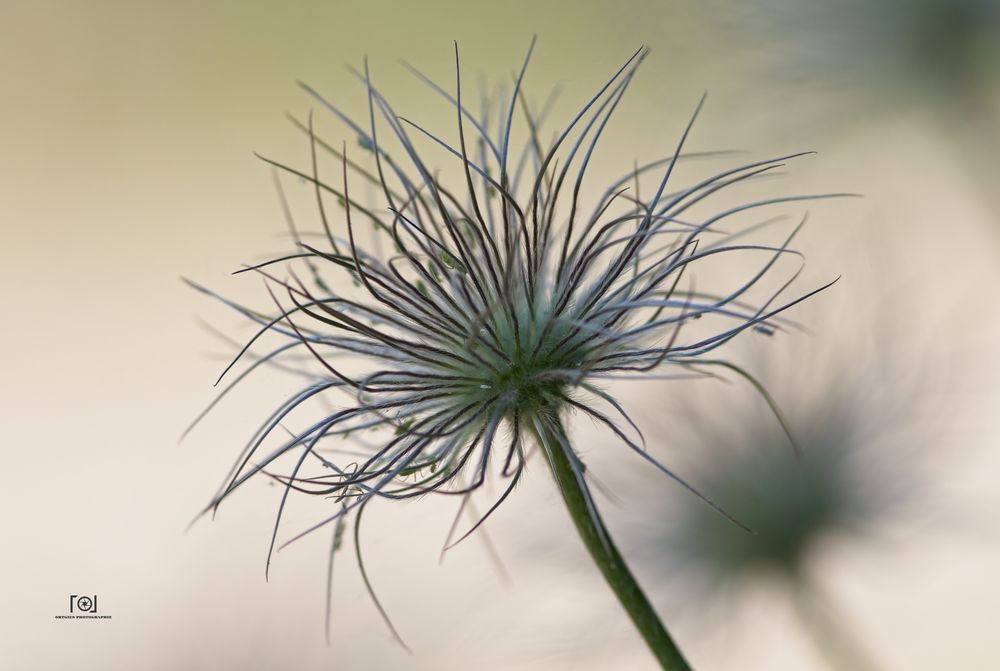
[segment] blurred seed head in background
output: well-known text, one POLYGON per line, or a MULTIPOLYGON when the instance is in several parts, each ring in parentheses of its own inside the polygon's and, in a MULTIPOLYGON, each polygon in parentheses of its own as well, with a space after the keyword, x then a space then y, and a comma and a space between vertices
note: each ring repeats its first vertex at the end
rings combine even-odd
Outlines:
POLYGON ((730 3, 713 2, 703 5, 704 18, 729 38, 742 57, 740 66, 730 67, 747 77, 747 98, 760 98, 769 109, 778 101, 794 100, 798 120, 813 119, 811 131, 840 133, 857 127, 874 126, 887 119, 914 118, 927 125, 927 130, 951 143, 952 158, 965 170, 967 180, 978 188, 983 203, 992 209, 994 223, 1000 222, 1000 199, 994 186, 1000 173, 996 159, 1000 152, 1000 0, 757 0, 735 7, 730 3))
MULTIPOLYGON (((777 398, 784 417, 777 418, 761 400, 734 397, 731 393, 677 400, 672 433, 680 462, 700 488, 754 531, 750 534, 717 519, 648 481, 638 495, 648 513, 625 524, 637 560, 660 586, 653 588, 673 610, 696 612, 706 635, 717 634, 719 625, 741 638, 751 635, 763 604, 774 598, 791 608, 792 617, 836 669, 877 669, 877 660, 894 658, 894 652, 878 645, 877 636, 857 625, 857 617, 845 613, 835 576, 844 571, 871 585, 906 554, 917 551, 924 534, 948 532, 940 517, 955 514, 945 496, 948 475, 962 455, 940 451, 941 428, 956 415, 948 399, 935 396, 939 388, 955 388, 943 360, 914 345, 921 337, 886 317, 901 306, 879 310, 870 296, 855 296, 849 308, 851 319, 831 317, 827 323, 849 324, 832 337, 827 333, 797 334, 798 342, 779 358, 757 352, 752 369, 777 398)), ((883 257, 881 269, 891 277, 893 264, 883 257)))
POLYGON ((719 503, 755 531, 744 534, 681 502, 665 524, 664 557, 678 558, 699 577, 703 588, 723 592, 746 581, 775 577, 792 583, 809 578, 814 562, 830 543, 869 543, 929 492, 918 475, 926 452, 919 449, 919 443, 899 440, 904 433, 915 439, 914 417, 904 414, 905 406, 897 407, 898 397, 886 398, 880 382, 856 371, 798 385, 772 385, 786 401, 787 423, 800 454, 793 453, 789 437, 774 416, 758 403, 714 408, 718 415, 691 409, 695 430, 685 450, 698 464, 691 468, 701 487, 716 496, 719 503))
MULTIPOLYGON (((745 38, 755 39, 736 46, 752 51, 752 64, 761 68, 761 75, 772 77, 772 83, 786 83, 812 90, 841 91, 844 97, 862 98, 876 105, 907 103, 946 106, 963 86, 986 88, 1000 84, 1000 3, 995 0, 883 0, 877 3, 860 0, 755 0, 735 9, 729 4, 724 11, 719 2, 705 5, 709 16, 745 38)), ((870 114, 870 106, 856 110, 860 114, 870 114)))

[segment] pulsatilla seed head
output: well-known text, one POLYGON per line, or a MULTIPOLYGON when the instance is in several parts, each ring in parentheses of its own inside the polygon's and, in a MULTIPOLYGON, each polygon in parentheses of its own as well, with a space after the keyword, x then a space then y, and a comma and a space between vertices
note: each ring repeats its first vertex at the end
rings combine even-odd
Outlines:
MULTIPOLYGON (((258 330, 227 370, 250 360, 224 393, 260 366, 272 364, 304 377, 308 383, 280 405, 255 432, 207 510, 212 510, 251 478, 265 473, 284 485, 282 504, 292 491, 329 497, 337 502, 328 515, 287 542, 330 524, 340 534, 346 516, 375 498, 399 500, 435 493, 469 496, 493 473, 510 481, 473 530, 508 496, 523 474, 530 444, 541 432, 565 438, 559 416, 576 410, 613 432, 635 454, 687 486, 641 447, 641 436, 622 406, 599 384, 619 377, 698 377, 719 366, 734 367, 710 354, 746 330, 774 333, 785 328, 779 313, 813 293, 781 301, 789 276, 765 290, 762 286, 790 260, 798 272, 801 256, 788 247, 799 225, 779 244, 753 244, 737 237, 763 223, 757 213, 786 203, 830 196, 773 197, 712 208, 721 193, 741 188, 800 154, 746 162, 707 176, 680 180, 681 166, 734 158, 734 152, 687 153, 684 148, 694 117, 673 148, 658 159, 626 169, 619 178, 599 187, 586 178, 599 142, 646 54, 640 49, 552 136, 541 130, 552 104, 536 109, 523 91, 530 50, 511 91, 485 94, 471 104, 463 92, 456 45, 454 85, 447 87, 410 68, 449 105, 454 131, 445 139, 397 114, 373 82, 367 67, 356 73, 368 102, 368 119, 355 122, 312 88, 303 86, 316 103, 344 123, 361 148, 357 157, 317 136, 311 119, 295 122, 309 139, 309 166, 299 169, 271 160, 296 248, 272 260, 240 270, 263 277, 270 294, 270 309, 248 309, 201 288, 256 324, 258 330), (290 217, 279 174, 298 176, 314 194, 321 233, 307 238, 290 217), (693 287, 692 268, 739 255, 754 268, 718 292, 693 287), (452 162, 440 174, 425 163, 419 144, 443 150, 452 162), (381 203, 368 207, 352 196, 355 181, 372 184, 381 203), (339 165, 336 179, 320 174, 320 153, 332 155, 339 165), (275 474, 277 460, 293 455, 288 473, 275 474), (268 334, 279 343, 259 352, 268 334), (342 208, 335 219, 329 207, 335 198, 342 208), (697 330, 680 328, 701 316, 697 330), (519 140, 512 131, 516 123, 526 129, 519 140)), ((577 458, 572 464, 582 479, 583 467, 577 458)))

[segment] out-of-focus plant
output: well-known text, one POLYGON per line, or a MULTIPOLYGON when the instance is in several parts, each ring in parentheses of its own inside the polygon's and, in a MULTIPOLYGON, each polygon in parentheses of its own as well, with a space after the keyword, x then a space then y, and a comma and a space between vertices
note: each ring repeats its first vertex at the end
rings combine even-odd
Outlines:
MULTIPOLYGON (((728 12, 734 24, 769 38, 755 48, 761 63, 770 65, 772 74, 797 85, 857 87, 855 93, 884 93, 883 103, 900 104, 899 96, 907 96, 910 103, 930 102, 944 90, 969 87, 969 94, 977 96, 1000 77, 1000 49, 995 41, 1000 35, 1000 4, 995 0, 886 0, 877 3, 857 0, 754 0, 728 12)), ((950 104, 948 98, 936 100, 940 104, 950 104)), ((721 2, 709 6, 722 10, 721 2)))
POLYGON ((613 430, 632 457, 647 462, 703 500, 703 505, 743 535, 750 531, 646 451, 624 408, 599 385, 611 378, 692 375, 728 364, 714 352, 748 329, 781 329, 774 317, 820 289, 787 300, 780 297, 798 274, 801 256, 788 247, 799 225, 779 244, 755 244, 743 238, 758 227, 758 211, 825 196, 777 196, 722 205, 719 197, 773 171, 796 155, 748 162, 702 178, 681 180, 684 149, 694 117, 668 156, 626 171, 616 180, 596 188, 585 180, 600 139, 646 54, 638 50, 554 136, 541 130, 544 112, 535 112, 523 90, 527 58, 511 89, 470 102, 463 92, 456 45, 454 87, 444 87, 417 73, 449 106, 456 129, 447 140, 398 115, 372 82, 367 66, 357 76, 368 99, 368 119, 357 123, 308 86, 311 98, 345 124, 361 149, 359 163, 343 148, 318 138, 311 118, 300 126, 310 139, 310 165, 302 170, 264 159, 313 189, 322 231, 316 243, 292 226, 296 249, 238 272, 263 279, 271 298, 269 309, 248 309, 199 286, 259 327, 223 375, 245 366, 223 394, 264 364, 275 364, 307 379, 304 387, 282 403, 253 434, 206 513, 257 476, 268 475, 285 485, 270 542, 274 550, 287 497, 294 491, 327 498, 330 512, 284 544, 321 529, 331 529, 337 547, 351 515, 361 574, 370 589, 357 542, 361 513, 375 499, 398 501, 433 494, 457 496, 464 504, 491 476, 507 481, 500 496, 469 529, 446 540, 448 547, 475 531, 517 486, 535 449, 547 464, 586 548, 664 669, 690 668, 615 547, 592 496, 586 471, 564 422, 575 411, 613 430), (352 196, 348 175, 378 188, 383 206, 369 209, 352 196), (453 159, 449 181, 429 165, 415 137, 453 159), (338 159, 337 178, 322 176, 319 155, 324 151, 338 159), (727 260, 751 271, 735 280, 717 275, 727 260), (280 430, 297 417, 306 418, 305 428, 280 430), (513 129, 517 118, 525 136, 515 145, 513 129), (708 292, 713 267, 722 289, 708 292), (343 208, 337 222, 331 220, 331 201, 343 208), (285 475, 276 470, 283 457, 292 459, 285 475), (700 268, 698 289, 687 281, 700 268), (786 259, 796 266, 784 275, 786 259), (278 342, 264 349, 268 335, 278 342))
POLYGON ((753 0, 741 4, 712 0, 702 6, 716 28, 721 27, 728 48, 720 52, 750 72, 753 89, 771 100, 793 91, 798 107, 818 107, 820 120, 828 128, 869 121, 875 116, 924 114, 954 144, 971 181, 981 187, 984 201, 1000 212, 1000 201, 995 186, 1000 170, 1000 31, 1000 0, 753 0))
POLYGON ((711 412, 694 408, 684 415, 693 419, 695 428, 682 443, 692 459, 688 466, 702 487, 723 507, 754 530, 753 534, 738 533, 682 500, 660 493, 654 506, 664 514, 644 517, 634 528, 638 554, 651 570, 679 579, 674 570, 682 571, 691 587, 690 598, 697 603, 716 603, 729 612, 738 611, 741 599, 757 589, 779 588, 798 612, 806 630, 834 668, 855 671, 878 668, 873 656, 838 609, 821 574, 830 553, 847 550, 876 553, 894 545, 889 528, 918 524, 928 494, 923 471, 930 425, 918 418, 919 381, 886 367, 886 358, 870 360, 860 355, 833 368, 815 358, 803 363, 810 373, 765 376, 788 412, 783 426, 760 405, 744 404, 737 408, 713 404, 711 412), (789 440, 793 440, 799 454, 792 453, 789 440))

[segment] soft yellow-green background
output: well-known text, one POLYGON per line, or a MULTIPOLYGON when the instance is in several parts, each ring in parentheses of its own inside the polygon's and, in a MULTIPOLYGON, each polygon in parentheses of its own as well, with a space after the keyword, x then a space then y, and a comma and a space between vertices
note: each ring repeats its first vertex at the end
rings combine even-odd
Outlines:
MULTIPOLYGON (((805 190, 854 190, 868 194, 861 204, 819 209, 803 246, 813 254, 812 277, 846 276, 827 305, 810 308, 819 339, 834 344, 858 300, 906 305, 898 331, 916 336, 911 364, 950 372, 925 410, 945 426, 935 448, 950 522, 915 534, 891 556, 830 564, 841 607, 890 670, 997 669, 995 623, 1000 619, 996 498, 999 323, 994 288, 1000 278, 1000 230, 944 132, 918 107, 893 108, 834 129, 827 118, 808 119, 825 101, 757 81, 690 5, 650 2, 48 2, 0 3, 0 421, 2 425, 0 604, 0 667, 11 669, 653 669, 652 661, 575 540, 543 470, 537 469, 489 527, 512 577, 508 585, 496 577, 480 544, 469 542, 435 564, 453 507, 432 500, 372 513, 366 532, 369 571, 414 652, 411 656, 390 641, 347 555, 338 565, 333 647, 323 645, 324 538, 310 539, 281 553, 265 585, 262 564, 277 492, 261 485, 236 498, 215 523, 183 528, 214 489, 247 432, 280 393, 258 388, 224 407, 183 445, 176 442, 182 427, 207 402, 225 350, 195 320, 210 313, 221 327, 232 323, 178 280, 183 274, 238 296, 257 287, 229 279, 228 271, 275 248, 282 225, 267 169, 250 154, 254 149, 302 165, 308 148, 282 114, 307 112, 311 103, 293 83, 303 78, 358 112, 363 94, 342 66, 369 56, 378 82, 400 109, 443 129, 452 118, 395 63, 402 56, 448 82, 452 39, 461 43, 467 80, 508 77, 535 32, 541 38, 528 80, 539 89, 562 82, 566 112, 641 43, 654 48, 619 118, 616 174, 631 165, 632 155, 668 150, 702 90, 712 93, 696 139, 706 148, 738 147, 762 154, 817 147, 823 154, 796 167, 792 184, 805 190), (71 593, 97 593, 109 622, 57 622, 71 593)), ((791 616, 764 602, 748 622, 690 617, 679 608, 664 614, 699 669, 822 669, 791 616)), ((330 118, 316 117, 333 140, 344 136, 330 118)), ((614 520, 643 513, 636 504, 610 513, 614 520)))

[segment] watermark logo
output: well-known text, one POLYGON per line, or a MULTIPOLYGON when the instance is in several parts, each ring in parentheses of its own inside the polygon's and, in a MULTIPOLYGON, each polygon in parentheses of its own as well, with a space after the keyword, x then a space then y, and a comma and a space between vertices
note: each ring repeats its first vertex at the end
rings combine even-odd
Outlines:
POLYGON ((86 596, 70 595, 69 600, 70 605, 69 612, 97 614, 97 594, 91 596, 86 596))
POLYGON ((71 594, 69 597, 69 607, 68 614, 55 615, 55 619, 111 619, 111 615, 101 614, 98 613, 98 597, 96 594, 90 595, 83 595, 71 594))

